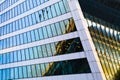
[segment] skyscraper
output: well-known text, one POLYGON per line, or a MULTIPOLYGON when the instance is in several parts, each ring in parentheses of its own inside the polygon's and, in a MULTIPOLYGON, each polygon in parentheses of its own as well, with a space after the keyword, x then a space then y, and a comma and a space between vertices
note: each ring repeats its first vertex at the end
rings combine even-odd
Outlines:
POLYGON ((0 0, 0 80, 111 80, 119 68, 120 64, 120 25, 119 20, 120 22, 119 14, 120 16, 119 6, 120 2, 117 0, 59 0, 0 0))

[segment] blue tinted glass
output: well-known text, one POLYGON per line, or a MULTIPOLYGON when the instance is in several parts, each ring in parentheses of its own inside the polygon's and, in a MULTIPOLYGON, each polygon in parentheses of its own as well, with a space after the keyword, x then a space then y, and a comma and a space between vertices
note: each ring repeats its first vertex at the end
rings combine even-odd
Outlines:
POLYGON ((59 6, 57 2, 55 5, 55 8, 57 15, 61 15, 60 7, 59 6))
POLYGON ((26 18, 22 18, 26 20, 22 22, 24 23, 22 24, 26 24, 25 28, 26 27, 30 26, 29 25, 29 23, 28 16, 24 17, 26 18))
POLYGON ((30 59, 29 54, 29 50, 27 49, 25 49, 26 59, 29 60, 30 59))
POLYGON ((37 65, 33 65, 31 66, 32 72, 33 77, 36 77, 37 76, 35 66, 37 65))
POLYGON ((16 42, 16 36, 13 36, 13 46, 17 46, 16 45, 17 40, 16 42))
POLYGON ((30 8, 33 8, 33 2, 32 1, 34 0, 29 0, 30 8))
POLYGON ((30 51, 29 55, 30 53, 30 59, 33 59, 33 57, 34 59, 33 52, 32 48, 29 48, 29 53, 30 51))
POLYGON ((50 8, 51 7, 47 7, 47 11, 46 9, 48 17, 48 18, 52 18, 52 14, 50 8))
POLYGON ((2 75, 2 79, 5 80, 6 80, 6 70, 4 68, 2 75))
POLYGON ((43 11, 41 10, 40 9, 39 14, 40 21, 43 21, 44 19, 43 15, 43 11))
POLYGON ((21 43, 19 44, 23 44, 23 39, 24 41, 23 37, 23 34, 20 34, 20 41, 21 43))
POLYGON ((20 38, 18 34, 16 37, 17 43, 18 46, 20 43, 20 38))
POLYGON ((44 27, 42 28, 43 32, 44 38, 48 38, 48 34, 46 28, 47 27, 44 27))
POLYGON ((0 72, 0 80, 2 80, 2 75, 3 77, 2 71, 1 69, 0 72))
POLYGON ((19 30, 18 21, 17 19, 16 24, 16 30, 19 30))
POLYGON ((27 5, 25 3, 27 2, 24 2, 23 5, 24 10, 23 8, 24 12, 23 10, 24 13, 27 9, 26 8, 27 5))
POLYGON ((33 51, 35 59, 36 58, 38 58, 38 52, 36 47, 33 47, 33 51))
POLYGON ((35 32, 35 39, 38 40, 40 39, 39 36, 38 30, 34 30, 35 32))
POLYGON ((13 62, 14 60, 13 61, 14 57, 13 52, 10 52, 10 62, 13 62))
POLYGON ((27 0, 26 3, 26 7, 27 9, 25 10, 29 10, 30 8, 29 1, 27 0))
POLYGON ((50 44, 46 44, 46 48, 48 53, 48 56, 52 56, 51 48, 50 44))
POLYGON ((34 7, 38 6, 37 5, 37 1, 36 0, 32 0, 33 2, 34 7))
POLYGON ((19 49, 17 52, 18 57, 18 61, 19 61, 23 60, 21 58, 21 53, 19 49))
POLYGON ((17 79, 19 78, 19 73, 18 75, 19 71, 18 73, 18 68, 14 68, 15 72, 14 70, 15 74, 15 77, 14 75, 15 79, 17 79))
POLYGON ((47 26, 46 26, 48 34, 48 37, 52 37, 52 31, 50 25, 49 25, 47 26))
POLYGON ((32 76, 31 66, 27 66, 27 70, 28 78, 31 78, 32 76))
POLYGON ((44 8, 43 11, 43 15, 45 20, 49 19, 48 18, 48 14, 47 16, 48 11, 47 13, 47 8, 44 8))
POLYGON ((26 33, 23 33, 24 44, 25 43, 29 42, 28 41, 26 33))
POLYGON ((22 27, 25 28, 26 27, 25 22, 25 18, 22 18, 22 27))
POLYGON ((35 13, 33 13, 32 16, 32 20, 33 24, 36 24, 36 20, 35 13))
POLYGON ((47 57, 47 55, 46 46, 44 45, 40 46, 42 47, 43 56, 46 57, 47 57))
MULTIPOLYGON (((10 78, 10 69, 8 69, 10 68, 6 69, 6 80, 9 80, 10 78)), ((1 79, 0 78, 0 80, 1 80, 1 79)))
POLYGON ((40 22, 39 13, 37 12, 35 12, 36 22, 37 23, 39 23, 40 22))
POLYGON ((3 54, 3 58, 2 61, 3 59, 3 64, 7 63, 6 62, 6 56, 7 55, 3 54))
POLYGON ((25 60, 25 54, 24 50, 21 50, 22 61, 23 60, 25 60))
POLYGON ((2 59, 2 54, 0 54, 0 64, 2 64, 3 58, 2 59))
POLYGON ((16 51, 13 52, 14 56, 14 62, 17 62, 17 56, 18 56, 16 52, 16 51))
POLYGON ((32 16, 30 15, 28 16, 29 22, 29 24, 32 25, 33 24, 32 20, 32 16))
POLYGON ((10 79, 14 79, 15 75, 14 77, 14 68, 11 68, 10 71, 11 75, 10 73, 10 79))
POLYGON ((40 64, 41 68, 42 77, 44 75, 45 71, 45 65, 44 64, 40 64))
POLYGON ((56 29, 54 24, 52 24, 51 27, 52 32, 53 36, 56 36, 57 34, 56 29))
POLYGON ((41 28, 39 28, 39 31, 40 39, 43 39, 43 32, 41 28))
POLYGON ((38 6, 39 5, 41 4, 40 0, 36 0, 38 6))
POLYGON ((19 73, 19 78, 23 78, 23 71, 22 67, 18 67, 19 73))
POLYGON ((66 31, 65 26, 65 25, 63 21, 61 21, 60 24, 62 32, 62 34, 65 34, 65 29, 66 31))
POLYGON ((43 57, 42 50, 41 51, 41 46, 38 46, 37 48, 38 52, 38 56, 41 57, 43 57))
POLYGON ((54 43, 51 43, 51 49, 52 55, 55 55, 56 53, 56 47, 54 43))
POLYGON ((23 77, 26 78, 27 78, 27 69, 25 65, 23 68, 23 77))
POLYGON ((65 12, 65 8, 63 2, 64 1, 60 1, 59 3, 60 9, 63 15, 65 12))
POLYGON ((60 25, 58 24, 60 23, 55 23, 55 25, 58 35, 61 35, 62 34, 60 25))
POLYGON ((41 69, 39 63, 37 66, 36 64, 36 70, 38 78, 40 75, 41 77, 41 69))
POLYGON ((64 5, 67 12, 71 11, 70 10, 67 0, 63 0, 64 5))
POLYGON ((35 35, 34 31, 29 31, 31 32, 31 36, 32 42, 35 41, 35 35))
POLYGON ((10 54, 8 52, 6 55, 7 61, 8 64, 10 61, 10 54))
POLYGON ((52 14, 53 17, 57 16, 54 5, 50 6, 52 14))
POLYGON ((31 40, 31 36, 30 32, 27 32, 28 43, 29 42, 33 41, 31 40))

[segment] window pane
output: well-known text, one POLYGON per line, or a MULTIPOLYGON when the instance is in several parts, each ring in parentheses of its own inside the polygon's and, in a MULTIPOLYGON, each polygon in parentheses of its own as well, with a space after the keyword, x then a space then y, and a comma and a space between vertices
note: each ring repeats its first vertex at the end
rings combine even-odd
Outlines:
POLYGON ((38 58, 38 52, 36 47, 33 47, 33 51, 35 59, 36 58, 38 58))
POLYGON ((27 70, 28 78, 31 78, 32 76, 31 66, 27 66, 27 70))
POLYGON ((31 59, 29 57, 29 50, 27 49, 25 49, 26 60, 27 60, 31 59))
POLYGON ((39 40, 39 35, 38 30, 34 30, 35 34, 35 40, 39 40))
POLYGON ((36 67, 37 75, 38 77, 41 76, 41 69, 39 64, 37 64, 36 67))
POLYGON ((53 17, 57 16, 54 5, 50 6, 52 14, 53 17))
POLYGON ((43 32, 41 28, 39 28, 39 33, 40 39, 43 39, 43 32))
POLYGON ((21 58, 21 51, 19 49, 17 52, 18 57, 18 61, 19 61, 23 60, 21 58))
POLYGON ((40 58, 43 57, 43 52, 42 54, 41 46, 39 46, 37 47, 38 51, 38 54, 40 58))
POLYGON ((42 47, 43 56, 46 57, 47 57, 47 53, 45 45, 40 46, 42 47))
POLYGON ((37 65, 33 65, 31 66, 32 72, 33 77, 36 77, 37 76, 35 66, 37 65))
POLYGON ((25 65, 23 68, 23 77, 26 78, 27 78, 27 69, 25 65))
POLYGON ((29 48, 30 55, 30 59, 33 59, 34 58, 33 53, 33 49, 31 48, 29 48))

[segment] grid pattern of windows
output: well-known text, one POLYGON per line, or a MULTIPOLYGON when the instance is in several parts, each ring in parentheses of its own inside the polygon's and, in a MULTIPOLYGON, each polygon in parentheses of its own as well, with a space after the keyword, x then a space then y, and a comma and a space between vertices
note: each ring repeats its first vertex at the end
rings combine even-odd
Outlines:
POLYGON ((4 2, 0 4, 0 12, 12 5, 18 1, 20 0, 5 0, 4 2))
POLYGON ((9 80, 18 79, 29 78, 38 77, 47 76, 60 75, 71 74, 90 73, 91 71, 89 67, 87 59, 83 58, 84 59, 79 59, 69 60, 63 61, 53 62, 47 63, 37 64, 25 66, 16 67, 4 69, 0 70, 0 80, 9 80), (12 74, 9 74, 10 73, 12 74))
POLYGON ((36 46, 29 48, 24 49, 15 51, 2 54, 0 54, 0 64, 4 64, 16 62, 27 60, 35 59, 39 58, 48 57, 52 56, 65 54, 77 52, 83 51, 83 48, 79 38, 75 38, 73 39, 65 40, 57 42, 46 44, 38 46, 36 46))
MULTIPOLYGON (((1 23, 6 21, 19 15, 33 8, 35 8, 35 7, 40 5, 50 0, 37 0, 37 2, 33 0, 25 0, 24 2, 20 4, 13 8, 1 15, 0 16, 1 19, 0 22, 1 23), (10 15, 10 16, 9 17, 9 15, 10 15)), ((6 1, 8 0, 4 0, 6 1)), ((16 0, 12 0, 14 1, 16 0)), ((7 3, 9 3, 8 1, 7 3)))
POLYGON ((69 7, 66 2, 66 0, 62 0, 59 2, 54 4, 43 9, 33 13, 27 16, 13 22, 1 27, 0 30, 0 36, 13 32, 24 28, 27 27, 31 26, 46 20, 53 18, 57 16, 59 16, 66 13, 70 11, 69 7))
POLYGON ((0 45, 0 50, 11 47, 20 45, 36 41, 52 37, 68 33, 75 31, 76 31, 76 29, 73 19, 71 19, 73 18, 62 21, 52 24, 42 27, 41 27, 37 29, 33 30, 20 34, 14 36, 1 40, 0 39, 0 43, 1 47, 0 45))
POLYGON ((100 19, 94 17, 87 14, 85 14, 87 22, 88 22, 88 24, 90 32, 91 35, 97 51, 98 53, 99 58, 101 62, 103 69, 104 72, 107 79, 107 80, 111 80, 114 75, 119 68, 120 62, 120 31, 115 30, 111 28, 112 25, 115 29, 116 26, 110 24, 100 19), (104 26, 103 24, 104 22, 104 26))

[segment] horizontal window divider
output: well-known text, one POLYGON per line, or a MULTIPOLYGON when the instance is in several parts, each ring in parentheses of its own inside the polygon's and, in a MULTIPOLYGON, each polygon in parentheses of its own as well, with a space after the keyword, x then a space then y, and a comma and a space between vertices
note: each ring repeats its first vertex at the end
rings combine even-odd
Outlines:
POLYGON ((61 61, 75 59, 86 58, 85 52, 76 52, 78 53, 74 53, 68 54, 60 55, 49 57, 37 59, 30 60, 24 61, 13 63, 8 64, 0 65, 0 69, 11 68, 13 67, 24 66, 36 64, 46 63, 53 62, 61 61))
POLYGON ((0 3, 0 4, 4 2, 6 0, 1 0, 0 3))
POLYGON ((50 77, 46 76, 48 77, 41 77, 33 78, 19 79, 16 80, 29 80, 27 79, 32 80, 67 80, 67 79, 71 80, 75 80, 75 77, 77 79, 81 79, 88 80, 88 78, 89 76, 90 80, 94 80, 92 74, 93 73, 84 73, 86 74, 82 74, 68 75, 64 75, 64 78, 63 75, 53 76, 48 76, 50 77))

